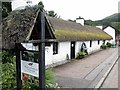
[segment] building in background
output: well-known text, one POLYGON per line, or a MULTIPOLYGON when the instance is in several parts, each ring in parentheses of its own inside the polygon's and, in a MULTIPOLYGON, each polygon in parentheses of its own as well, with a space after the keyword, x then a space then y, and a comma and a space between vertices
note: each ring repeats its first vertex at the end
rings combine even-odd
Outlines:
POLYGON ((116 30, 113 26, 109 25, 104 27, 103 26, 103 31, 104 31, 108 34, 112 36, 113 40, 112 38, 111 43, 113 43, 120 44, 120 34, 119 30, 116 30))

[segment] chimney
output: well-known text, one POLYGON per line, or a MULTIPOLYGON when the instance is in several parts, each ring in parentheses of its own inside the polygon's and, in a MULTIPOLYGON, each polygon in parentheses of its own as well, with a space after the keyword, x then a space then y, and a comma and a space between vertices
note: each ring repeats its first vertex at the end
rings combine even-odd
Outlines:
POLYGON ((83 18, 79 16, 79 18, 76 18, 76 23, 79 23, 84 26, 84 18, 83 18))

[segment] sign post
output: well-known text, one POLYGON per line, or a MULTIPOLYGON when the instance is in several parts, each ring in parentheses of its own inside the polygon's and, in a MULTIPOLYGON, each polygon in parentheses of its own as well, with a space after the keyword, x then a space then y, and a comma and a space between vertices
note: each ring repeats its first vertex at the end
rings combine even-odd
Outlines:
POLYGON ((16 66, 17 78, 16 76, 17 82, 17 90, 21 90, 22 86, 21 75, 21 65, 20 54, 20 50, 19 43, 16 43, 16 66))
POLYGON ((45 89, 45 19, 44 12, 41 12, 39 19, 41 27, 39 27, 40 31, 39 29, 40 33, 40 37, 41 41, 39 45, 39 61, 38 59, 39 65, 39 86, 40 90, 42 89, 43 90, 45 89))
MULTIPOLYGON (((20 73, 24 73, 24 72, 30 75, 37 77, 39 77, 39 90, 45 90, 45 17, 44 12, 40 12, 39 18, 39 22, 40 24, 38 26, 39 31, 40 41, 38 44, 38 49, 39 47, 38 52, 38 63, 31 62, 23 60, 22 60, 21 56, 23 51, 25 51, 27 50, 22 48, 24 47, 19 43, 16 43, 16 64, 17 80, 17 90, 21 90, 22 88, 22 83, 21 76, 22 74, 20 73)), ((25 73, 24 75, 24 80, 27 80, 25 73)), ((33 39, 33 42, 31 43, 36 43, 33 39)))

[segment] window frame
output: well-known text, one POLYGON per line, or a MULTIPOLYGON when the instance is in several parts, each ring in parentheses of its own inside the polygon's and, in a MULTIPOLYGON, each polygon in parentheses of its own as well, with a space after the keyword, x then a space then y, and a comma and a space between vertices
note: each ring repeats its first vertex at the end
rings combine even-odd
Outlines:
POLYGON ((90 47, 92 47, 92 40, 90 40, 90 47))
POLYGON ((58 42, 54 42, 53 45, 53 55, 58 54, 58 42))
POLYGON ((100 44, 100 40, 98 40, 98 46, 100 44))
POLYGON ((105 40, 103 40, 103 44, 105 44, 105 40))

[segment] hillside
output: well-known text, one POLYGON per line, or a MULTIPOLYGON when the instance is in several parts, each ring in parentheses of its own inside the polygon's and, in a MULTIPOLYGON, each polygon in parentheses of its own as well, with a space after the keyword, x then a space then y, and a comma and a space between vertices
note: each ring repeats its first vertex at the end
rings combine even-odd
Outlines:
POLYGON ((111 25, 115 28, 120 31, 120 13, 115 13, 117 14, 114 14, 104 18, 105 19, 95 21, 89 20, 85 20, 85 24, 88 25, 97 26, 101 25, 106 26, 107 25, 111 25))

